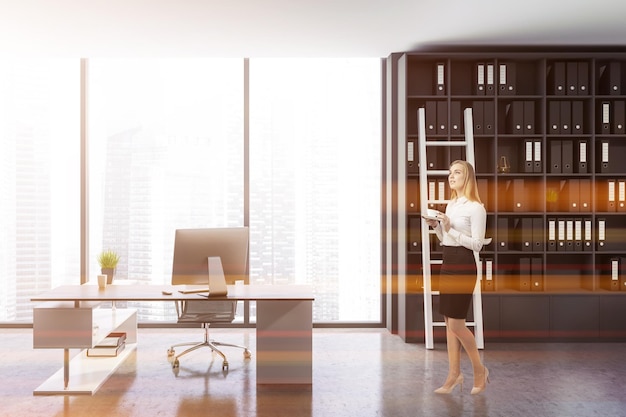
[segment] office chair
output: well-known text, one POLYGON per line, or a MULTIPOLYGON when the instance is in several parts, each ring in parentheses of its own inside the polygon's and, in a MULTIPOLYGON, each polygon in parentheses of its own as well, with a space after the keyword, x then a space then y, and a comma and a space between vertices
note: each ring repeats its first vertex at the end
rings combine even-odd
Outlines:
POLYGON ((189 300, 176 300, 177 323, 199 323, 204 329, 204 340, 200 342, 190 342, 174 344, 168 349, 167 353, 174 369, 179 368, 179 357, 206 346, 223 358, 222 370, 227 372, 229 365, 226 355, 217 347, 225 346, 243 349, 244 359, 252 358, 248 347, 210 340, 209 328, 212 323, 231 323, 235 317, 237 301, 220 299, 227 295, 226 276, 231 282, 244 276, 246 272, 248 241, 248 227, 238 228, 192 229, 176 229, 172 275, 172 285, 193 285, 208 286, 208 299, 189 300), (175 347, 190 346, 185 350, 176 356, 175 347), (214 296, 218 300, 211 300, 214 296))
POLYGON ((217 347, 231 347, 243 349, 244 358, 248 359, 251 358, 251 353, 248 348, 244 346, 211 340, 209 334, 209 328, 211 323, 229 323, 233 321, 235 316, 237 301, 219 301, 199 300, 197 301, 182 301, 176 302, 176 309, 178 317, 178 323, 200 323, 204 330, 204 340, 200 342, 188 342, 175 344, 170 347, 167 352, 169 358, 173 358, 172 363, 173 368, 179 368, 179 358, 186 354, 203 347, 208 347, 215 353, 222 357, 222 370, 227 372, 229 365, 226 355, 217 347), (177 355, 175 349, 184 346, 191 346, 177 355))

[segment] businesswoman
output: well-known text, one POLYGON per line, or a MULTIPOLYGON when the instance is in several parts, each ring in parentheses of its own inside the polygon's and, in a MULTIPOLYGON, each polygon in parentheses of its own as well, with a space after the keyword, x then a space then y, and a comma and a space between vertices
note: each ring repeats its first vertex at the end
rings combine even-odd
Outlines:
POLYGON ((474 252, 480 252, 484 242, 486 225, 486 211, 479 197, 474 169, 468 161, 456 160, 450 165, 448 181, 451 192, 450 200, 444 213, 439 213, 436 220, 427 220, 427 224, 432 227, 443 246, 443 261, 440 272, 439 283, 440 299, 439 312, 445 317, 447 348, 449 367, 447 378, 443 385, 434 392, 440 394, 450 394, 458 384, 462 390, 463 378, 460 366, 461 348, 465 349, 472 363, 474 380, 471 394, 479 394, 486 388, 489 373, 481 360, 473 333, 466 327, 466 320, 476 281, 477 272, 474 252))

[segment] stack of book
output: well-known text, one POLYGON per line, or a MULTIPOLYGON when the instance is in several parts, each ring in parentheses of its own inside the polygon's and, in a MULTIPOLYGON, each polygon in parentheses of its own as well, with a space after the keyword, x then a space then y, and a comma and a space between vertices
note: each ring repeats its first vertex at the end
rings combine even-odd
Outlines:
POLYGON ((120 332, 115 332, 109 334, 109 335, 92 348, 87 349, 87 356, 92 357, 114 357, 118 355, 125 347, 126 333, 120 332))

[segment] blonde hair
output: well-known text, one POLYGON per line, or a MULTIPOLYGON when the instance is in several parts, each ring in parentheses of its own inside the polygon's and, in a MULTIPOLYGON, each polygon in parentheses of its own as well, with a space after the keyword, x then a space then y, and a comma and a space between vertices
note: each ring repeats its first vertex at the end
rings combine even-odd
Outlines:
MULTIPOLYGON (((456 164, 461 165, 464 171, 465 177, 465 182, 463 186, 463 194, 467 199, 471 201, 475 201, 482 204, 479 194, 478 189, 476 178, 475 171, 473 167, 469 162, 462 160, 455 160, 450 164, 450 168, 451 167, 456 164)), ((458 198, 456 190, 451 190, 451 199, 458 198)))

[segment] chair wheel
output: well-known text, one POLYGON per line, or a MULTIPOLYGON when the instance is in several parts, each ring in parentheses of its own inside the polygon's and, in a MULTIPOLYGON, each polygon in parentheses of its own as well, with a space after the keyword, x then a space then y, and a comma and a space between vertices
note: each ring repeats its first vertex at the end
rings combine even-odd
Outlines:
POLYGON ((177 359, 172 363, 172 367, 174 368, 178 368, 179 366, 179 360, 177 359))
POLYGON ((171 349, 168 349, 167 353, 168 357, 174 356, 175 354, 175 350, 170 348, 171 349))
POLYGON ((228 371, 229 365, 227 361, 224 361, 222 366, 222 370, 224 371, 228 371))
POLYGON ((248 350, 244 350, 243 355, 244 353, 244 358, 248 359, 252 358, 250 357, 252 356, 250 351, 248 350))

